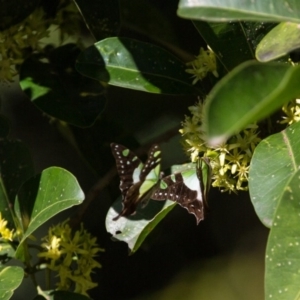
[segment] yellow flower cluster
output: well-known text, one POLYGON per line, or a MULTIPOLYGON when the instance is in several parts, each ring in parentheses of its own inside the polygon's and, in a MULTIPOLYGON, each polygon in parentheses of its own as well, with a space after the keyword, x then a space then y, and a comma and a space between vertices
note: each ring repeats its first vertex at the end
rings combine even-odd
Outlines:
POLYGON ((233 136, 224 144, 217 147, 211 148, 206 146, 204 137, 205 135, 202 128, 202 119, 203 104, 200 102, 194 106, 188 108, 193 116, 186 116, 184 122, 181 123, 183 128, 179 130, 183 137, 183 144, 186 151, 191 157, 191 159, 194 163, 199 155, 209 157, 212 168, 212 184, 214 187, 218 187, 223 191, 235 192, 238 190, 248 190, 248 173, 250 161, 254 150, 260 139, 257 132, 257 125, 250 125, 240 133, 233 136))
POLYGON ((54 20, 46 19, 44 11, 42 8, 38 8, 30 15, 20 23, 12 26, 6 30, 0 31, 0 81, 13 81, 14 76, 18 74, 17 66, 22 64, 27 55, 36 50, 41 51, 43 50, 41 39, 49 37, 50 33, 49 26, 52 24, 57 25, 61 36, 61 43, 64 38, 63 36, 78 33, 80 26, 81 17, 73 1, 67 0, 61 0, 58 9, 59 9, 54 20))
POLYGON ((58 290, 69 290, 74 282, 75 284, 75 288, 74 292, 88 296, 86 291, 97 286, 97 283, 92 282, 91 277, 91 273, 94 268, 100 268, 101 266, 94 258, 99 251, 105 251, 96 245, 96 238, 91 236, 83 227, 73 234, 71 229, 66 220, 65 222, 49 228, 48 235, 42 239, 46 241, 41 246, 46 250, 37 254, 48 261, 47 266, 50 270, 57 272, 60 280, 57 286, 58 290))
POLYGON ((300 119, 300 99, 295 99, 287 103, 282 107, 282 111, 284 112, 286 116, 283 117, 283 121, 282 119, 279 123, 283 124, 287 124, 290 125, 299 121, 300 119))
POLYGON ((3 31, 0 31, 0 81, 13 81, 13 77, 18 73, 14 66, 19 65, 24 61, 24 51, 27 47, 27 49, 36 50, 40 50, 39 40, 44 37, 48 36, 47 26, 45 21, 45 17, 44 13, 42 9, 37 9, 30 15, 21 23, 13 26, 3 31))
POLYGON ((204 50, 202 47, 198 56, 196 56, 196 59, 186 64, 189 67, 193 67, 190 69, 186 69, 186 72, 193 75, 194 79, 192 83, 192 84, 196 84, 199 80, 201 80, 206 77, 208 72, 212 72, 215 77, 218 77, 216 58, 216 57, 213 51, 209 48, 207 49, 209 50, 204 50))
POLYGON ((13 230, 11 230, 7 228, 7 223, 8 223, 3 217, 2 219, 2 215, 0 211, 0 234, 2 238, 3 239, 12 241, 13 237, 13 230))

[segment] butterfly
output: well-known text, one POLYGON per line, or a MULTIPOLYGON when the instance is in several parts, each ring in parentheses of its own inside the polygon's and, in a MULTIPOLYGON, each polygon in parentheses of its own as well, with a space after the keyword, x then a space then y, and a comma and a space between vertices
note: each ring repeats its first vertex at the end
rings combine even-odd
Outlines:
POLYGON ((148 152, 148 157, 145 164, 130 150, 123 145, 112 143, 111 146, 111 150, 116 162, 117 171, 120 178, 120 188, 122 195, 122 202, 123 206, 122 211, 112 220, 117 220, 122 216, 126 216, 134 214, 139 203, 148 201, 157 187, 158 183, 159 183, 160 173, 161 151, 158 145, 153 145, 148 152))
POLYGON ((152 195, 150 199, 157 200, 172 200, 176 202, 196 217, 197 224, 204 219, 204 213, 208 206, 207 203, 207 196, 211 182, 211 167, 207 158, 199 158, 197 163, 192 163, 188 169, 165 177, 159 182, 159 186, 152 195))

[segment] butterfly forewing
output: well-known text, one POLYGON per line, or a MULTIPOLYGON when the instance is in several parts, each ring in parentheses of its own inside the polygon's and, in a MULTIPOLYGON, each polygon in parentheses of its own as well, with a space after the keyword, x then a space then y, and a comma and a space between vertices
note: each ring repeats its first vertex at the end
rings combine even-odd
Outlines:
POLYGON ((140 175, 143 165, 139 158, 131 151, 122 145, 113 143, 112 142, 111 147, 112 153, 115 159, 116 163, 117 170, 120 178, 120 188, 123 198, 125 197, 130 187, 135 183, 139 181, 140 175))
POLYGON ((150 197, 153 189, 157 183, 159 179, 160 168, 161 152, 158 145, 152 146, 148 154, 148 159, 144 165, 135 154, 124 146, 117 144, 111 144, 112 152, 115 158, 118 172, 120 179, 120 189, 122 193, 122 198, 123 208, 119 215, 113 220, 117 220, 121 216, 129 215, 134 213, 139 203, 150 197))
POLYGON ((140 180, 142 184, 140 188, 140 194, 142 195, 146 193, 154 186, 155 186, 158 181, 160 173, 161 152, 158 145, 153 145, 150 149, 148 155, 148 157, 141 171, 140 176, 140 180))

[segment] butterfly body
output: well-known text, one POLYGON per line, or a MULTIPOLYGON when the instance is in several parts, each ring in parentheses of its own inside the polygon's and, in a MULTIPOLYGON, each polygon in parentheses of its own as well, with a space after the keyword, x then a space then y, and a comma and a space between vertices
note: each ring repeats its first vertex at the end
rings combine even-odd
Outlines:
POLYGON ((161 152, 158 145, 154 145, 149 149, 148 158, 144 165, 141 161, 134 153, 122 145, 118 144, 112 143, 111 148, 113 154, 116 161, 117 170, 120 178, 120 188, 122 195, 123 210, 113 219, 116 220, 122 216, 127 216, 133 214, 137 208, 138 204, 149 199, 158 184, 160 171, 161 152))

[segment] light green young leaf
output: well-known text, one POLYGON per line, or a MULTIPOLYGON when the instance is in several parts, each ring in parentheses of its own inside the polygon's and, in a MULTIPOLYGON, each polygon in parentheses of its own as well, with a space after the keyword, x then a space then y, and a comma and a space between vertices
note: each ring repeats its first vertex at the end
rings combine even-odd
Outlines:
POLYGON ((249 189, 252 203, 258 216, 263 224, 268 227, 271 227, 275 217, 275 212, 278 206, 284 201, 282 197, 287 189, 289 189, 290 181, 298 171, 298 167, 300 164, 300 142, 299 138, 300 132, 300 123, 296 123, 280 133, 275 134, 261 141, 255 150, 251 162, 249 173, 249 189))
POLYGON ((186 0, 180 0, 178 10, 177 12, 179 16, 184 18, 202 20, 222 22, 227 21, 240 20, 257 21, 278 22, 283 21, 300 22, 300 1, 288 1, 266 0, 247 1, 233 0, 192 0, 194 1, 186 0))
POLYGON ((113 205, 109 210, 106 217, 106 228, 108 232, 112 234, 113 238, 117 240, 126 242, 130 250, 130 254, 132 254, 138 250, 142 243, 145 239, 153 230, 160 221, 174 208, 176 204, 172 201, 160 202, 150 200, 146 207, 144 209, 138 208, 135 215, 127 217, 121 217, 117 220, 113 222, 113 218, 117 216, 122 207, 122 202, 120 197, 113 205))
POLYGON ((281 23, 271 30, 261 41, 257 47, 256 52, 256 57, 259 61, 263 62, 267 62, 278 58, 287 54, 296 49, 300 48, 300 25, 295 23, 285 22, 281 23))
POLYGON ((152 93, 180 95, 189 94, 195 94, 196 90, 192 83, 190 75, 185 72, 186 65, 173 55, 160 47, 150 44, 126 38, 118 38, 114 37, 99 41, 79 55, 76 65, 77 70, 83 75, 116 86, 152 93))
POLYGON ((264 64, 253 61, 247 61, 237 67, 216 84, 208 96, 204 108, 203 119, 204 129, 207 135, 208 143, 213 145, 217 145, 225 141, 232 135, 242 130, 249 124, 260 120, 268 116, 279 108, 288 101, 299 96, 300 92, 299 78, 300 76, 300 66, 293 67, 286 64, 276 63, 270 63, 264 64))
POLYGON ((10 267, 1 268, 0 271, 0 299, 7 300, 11 298, 13 294, 13 292, 21 283, 24 276, 24 272, 22 268, 15 266, 8 266, 10 267))
POLYGON ((52 217, 64 210, 76 205, 81 204, 84 199, 84 194, 76 178, 71 173, 64 169, 57 167, 51 167, 44 170, 41 174, 30 179, 23 185, 19 192, 16 200, 15 211, 23 230, 21 243, 40 226, 52 217))
MULTIPOLYGON (((299 183, 300 177, 299 163, 293 162, 293 167, 294 171, 285 183, 285 187, 282 191, 277 203, 277 208, 274 216, 271 230, 269 235, 266 253, 265 263, 266 267, 265 278, 265 299, 272 299, 276 300, 287 299, 299 299, 300 295, 300 274, 299 270, 300 254, 299 250, 300 242, 300 228, 299 224, 300 216, 300 187, 299 183)), ((291 153, 293 159, 295 153, 291 153)))

